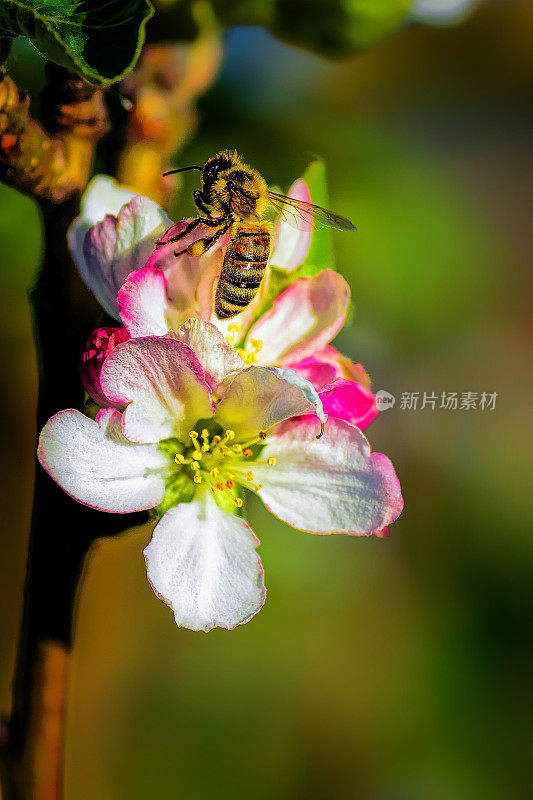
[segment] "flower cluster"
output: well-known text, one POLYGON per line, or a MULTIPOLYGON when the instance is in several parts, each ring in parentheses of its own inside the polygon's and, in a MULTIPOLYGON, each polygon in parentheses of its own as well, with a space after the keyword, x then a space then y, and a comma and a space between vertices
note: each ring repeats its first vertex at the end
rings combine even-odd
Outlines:
MULTIPOLYGON (((344 323, 351 292, 342 277, 330 269, 306 269, 313 232, 303 224, 297 231, 280 218, 273 229, 273 250, 260 293, 242 313, 228 322, 218 320, 213 314, 213 296, 228 239, 222 239, 202 256, 175 255, 175 244, 168 241, 190 221, 173 224, 159 207, 145 197, 134 196, 104 177, 97 177, 88 188, 79 217, 69 231, 69 245, 80 274, 107 312, 122 325, 98 329, 91 335, 81 362, 81 375, 87 393, 99 408, 94 419, 74 409, 59 412, 43 427, 38 448, 39 461, 64 490, 80 502, 100 510, 121 513, 153 508, 159 520, 145 554, 148 578, 156 593, 172 607, 177 624, 196 630, 231 628, 250 619, 261 607, 265 598, 263 571, 256 549, 259 543, 243 517, 246 492, 255 492, 274 515, 300 530, 323 534, 384 535, 403 509, 399 483, 389 459, 373 452, 361 431, 376 417, 377 409, 364 368, 343 357, 330 343, 344 323)), ((291 188, 291 196, 310 201, 308 185, 301 179, 291 188)), ((206 234, 201 224, 180 243, 180 250, 206 234)))

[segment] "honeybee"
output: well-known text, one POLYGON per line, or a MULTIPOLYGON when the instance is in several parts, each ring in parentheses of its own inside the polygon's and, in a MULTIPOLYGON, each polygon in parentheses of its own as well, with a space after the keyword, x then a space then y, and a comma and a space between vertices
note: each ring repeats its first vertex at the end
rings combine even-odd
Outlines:
POLYGON ((227 150, 217 154, 203 166, 190 166, 163 173, 168 175, 189 170, 199 170, 202 174, 202 189, 193 193, 194 202, 203 216, 191 221, 184 231, 160 244, 178 241, 188 235, 201 223, 213 228, 213 235, 197 240, 181 251, 175 250, 176 257, 185 252, 193 256, 200 256, 230 229, 231 239, 226 251, 215 294, 215 313, 218 319, 228 319, 238 314, 251 302, 258 292, 270 254, 271 224, 262 218, 269 204, 290 223, 298 227, 303 223, 313 226, 322 224, 345 231, 356 231, 355 226, 347 219, 321 207, 279 194, 270 190, 259 172, 245 163, 236 152, 227 150))

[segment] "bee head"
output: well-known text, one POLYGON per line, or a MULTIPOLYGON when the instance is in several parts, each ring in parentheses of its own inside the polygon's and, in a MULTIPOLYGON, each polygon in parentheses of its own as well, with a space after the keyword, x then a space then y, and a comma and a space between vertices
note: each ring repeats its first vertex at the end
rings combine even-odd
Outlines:
POLYGON ((234 164, 236 160, 230 152, 223 152, 210 159, 205 165, 202 172, 202 181, 205 189, 208 190, 213 186, 220 174, 222 172, 228 169, 234 164))

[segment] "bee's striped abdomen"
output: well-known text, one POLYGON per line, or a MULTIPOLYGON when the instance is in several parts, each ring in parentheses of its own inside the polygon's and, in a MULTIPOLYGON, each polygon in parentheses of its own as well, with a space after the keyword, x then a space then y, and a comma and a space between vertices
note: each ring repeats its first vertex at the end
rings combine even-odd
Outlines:
POLYGON ((251 302, 258 292, 265 270, 270 250, 270 234, 268 224, 263 223, 259 225, 242 225, 237 227, 226 252, 215 295, 215 314, 220 319, 231 318, 239 313, 251 302))

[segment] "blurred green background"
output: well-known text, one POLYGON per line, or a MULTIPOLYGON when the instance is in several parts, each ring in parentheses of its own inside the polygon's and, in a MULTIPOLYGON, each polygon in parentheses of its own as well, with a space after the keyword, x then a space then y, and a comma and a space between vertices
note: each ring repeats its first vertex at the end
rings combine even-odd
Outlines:
MULTIPOLYGON (((530 254, 533 96, 533 9, 530 2, 499 3, 479 9, 466 23, 453 29, 408 28, 356 57, 335 64, 280 43, 259 28, 234 28, 227 34, 224 66, 217 83, 200 104, 201 127, 180 163, 199 163, 222 146, 236 147, 274 184, 287 186, 315 152, 328 163, 331 207, 356 221, 357 235, 335 234, 337 266, 351 284, 356 314, 336 342, 341 350, 367 367, 375 389, 386 389, 398 397, 395 408, 382 414, 367 432, 374 448, 390 455, 402 483, 406 507, 387 540, 313 536, 292 531, 253 503, 250 522, 260 538, 268 595, 264 609, 252 622, 231 632, 216 630, 207 635, 175 629, 171 613, 154 595, 145 577, 142 549, 151 534, 146 528, 97 544, 79 602, 68 726, 67 796, 78 800, 211 799, 512 800, 531 797, 531 590, 530 410, 531 402, 530 254), (400 410, 401 393, 412 392, 499 392, 494 411, 400 410)), ((2 522, 0 572, 0 707, 9 708, 9 688, 20 610, 32 484, 36 371, 26 295, 40 258, 40 222, 33 201, 0 187, 2 414, 2 522)), ((187 201, 178 210, 183 216, 193 208, 187 201)))

